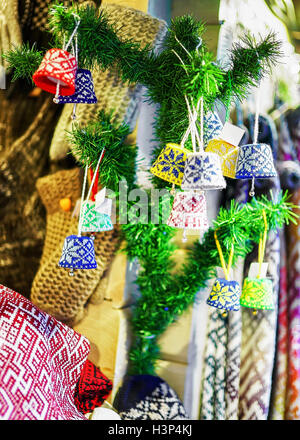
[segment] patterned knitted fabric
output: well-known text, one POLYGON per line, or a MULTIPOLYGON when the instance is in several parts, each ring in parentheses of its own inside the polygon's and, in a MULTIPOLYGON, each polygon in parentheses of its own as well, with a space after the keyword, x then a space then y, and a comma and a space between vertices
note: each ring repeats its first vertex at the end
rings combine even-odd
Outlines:
MULTIPOLYGON (((96 118, 97 114, 101 109, 107 112, 114 110, 113 120, 117 124, 124 122, 129 125, 131 131, 135 127, 138 109, 143 95, 143 87, 139 84, 133 84, 129 85, 122 82, 118 76, 115 68, 110 68, 104 71, 99 69, 92 71, 95 93, 98 100, 97 105, 81 104, 77 106, 76 114, 77 120, 82 123, 86 123, 96 118)), ((109 22, 113 24, 117 24, 117 34, 122 39, 127 38, 140 43, 143 46, 150 44, 154 47, 159 46, 166 31, 166 25, 164 21, 156 19, 149 15, 134 9, 112 4, 107 4, 102 7, 108 13, 109 22)), ((70 148, 66 138, 65 130, 71 130, 72 124, 71 116, 73 108, 73 104, 65 104, 61 117, 55 131, 50 148, 50 156, 51 160, 56 161, 64 158, 70 148)))
POLYGON ((21 29, 19 24, 18 5, 18 0, 0 0, 0 65, 6 67, 7 63, 3 59, 1 56, 2 53, 9 50, 13 48, 13 46, 20 45, 22 44, 22 38, 21 29))
MULTIPOLYGON (((32 30, 37 29, 40 31, 47 31, 48 29, 48 20, 49 6, 53 3, 48 0, 34 0, 34 4, 33 11, 31 19, 31 24, 30 26, 32 30)), ((59 3, 63 3, 65 7, 69 7, 72 6, 73 1, 69 0, 63 0, 59 3)), ((80 4, 84 2, 86 0, 78 0, 75 2, 80 4)))
POLYGON ((92 362, 87 359, 82 369, 79 380, 76 385, 74 397, 76 406, 78 410, 84 414, 88 413, 92 411, 97 407, 101 406, 106 398, 108 397, 112 389, 112 382, 103 374, 99 368, 95 366, 92 362))
POLYGON ((145 375, 137 375, 135 376, 125 376, 124 380, 115 397, 113 405, 118 412, 121 418, 125 420, 186 420, 188 417, 181 401, 175 392, 164 380, 157 376, 145 375))
POLYGON ((224 420, 226 416, 226 400, 225 396, 226 378, 226 348, 228 335, 227 326, 228 317, 223 318, 220 312, 212 307, 209 307, 208 316, 206 345, 204 359, 204 369, 202 377, 202 388, 200 408, 200 419, 207 420, 224 420))
MULTIPOLYGON (((275 309, 267 311, 259 310, 257 315, 253 315, 251 309, 243 308, 242 313, 242 342, 241 361, 240 384, 239 411, 239 419, 246 420, 265 420, 268 418, 274 361, 276 340, 277 312, 279 285, 280 241, 279 232, 270 231, 268 238, 264 261, 269 263, 267 275, 273 280, 273 296, 275 309)), ((279 179, 273 179, 273 193, 275 198, 280 188, 279 179)))
MULTIPOLYGON (((287 228, 287 256, 288 278, 288 340, 289 344, 288 349, 288 377, 285 414, 285 419, 290 420, 300 420, 300 352, 299 348, 300 340, 300 270, 299 266, 300 252, 300 222, 296 225, 290 224, 287 228)), ((291 196, 291 202, 300 206, 300 188, 291 196)), ((299 216, 299 209, 297 213, 299 216)))
POLYGON ((11 286, 14 290, 19 291, 25 296, 29 296, 31 284, 37 269, 42 250, 45 228, 45 215, 43 206, 39 199, 35 186, 36 179, 45 173, 47 165, 47 147, 53 132, 53 127, 57 119, 57 110, 48 95, 44 94, 34 99, 26 97, 26 89, 21 91, 16 83, 10 97, 7 91, 0 91, 0 214, 1 218, 0 227, 0 278, 3 283, 11 286))
MULTIPOLYGON (((228 314, 228 336, 226 358, 226 386, 225 391, 226 407, 225 420, 238 420, 239 391, 240 373, 241 351, 242 325, 241 315, 242 313, 241 309, 239 310, 228 314)), ((239 259, 234 269, 232 278, 240 283, 242 287, 244 261, 243 259, 239 259)))
POLYGON ((32 302, 59 320, 72 325, 82 319, 85 313, 84 306, 97 287, 101 278, 111 261, 118 244, 118 228, 116 224, 114 230, 96 234, 94 242, 97 268, 92 270, 76 270, 73 277, 69 277, 69 271, 58 266, 58 262, 61 256, 64 241, 67 235, 77 234, 78 226, 78 218, 72 216, 72 211, 65 212, 60 207, 59 200, 67 197, 71 199, 73 208, 81 193, 80 168, 69 170, 64 170, 42 178, 37 181, 37 188, 47 212, 46 236, 39 268, 33 282, 31 293, 32 302))
POLYGON ((272 388, 272 400, 270 410, 270 418, 274 420, 284 420, 285 418, 286 397, 287 389, 288 367, 288 300, 287 277, 287 260, 286 251, 285 230, 280 231, 280 284, 278 304, 278 319, 277 342, 277 350, 274 377, 272 388))

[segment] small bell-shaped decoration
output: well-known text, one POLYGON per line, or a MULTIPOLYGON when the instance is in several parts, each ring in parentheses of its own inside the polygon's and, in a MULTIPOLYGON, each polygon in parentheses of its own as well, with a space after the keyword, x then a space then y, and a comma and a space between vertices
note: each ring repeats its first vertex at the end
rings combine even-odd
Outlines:
POLYGON ((169 182, 177 185, 181 185, 184 170, 185 162, 187 155, 190 152, 182 146, 177 144, 172 143, 168 143, 163 149, 154 163, 150 169, 151 173, 160 178, 169 182))
POLYGON ((47 51, 39 67, 34 74, 32 78, 36 86, 50 93, 55 94, 57 93, 57 86, 59 86, 59 94, 63 96, 75 94, 75 79, 77 67, 77 64, 75 56, 65 50, 53 48, 47 51))
POLYGON ((207 145, 211 139, 213 139, 218 138, 220 133, 221 133, 223 126, 223 125, 217 113, 211 111, 204 115, 203 135, 203 139, 204 145, 207 145))
POLYGON ((217 232, 215 229, 214 234, 216 244, 219 254, 221 263, 225 277, 226 278, 217 278, 212 288, 210 295, 207 300, 207 304, 220 310, 222 310, 222 315, 225 316, 227 315, 227 311, 238 311, 240 308, 240 287, 238 282, 230 279, 230 273, 232 262, 234 249, 233 242, 232 244, 228 263, 227 268, 224 258, 220 243, 217 237, 217 232))
POLYGON ((257 309, 270 310, 274 309, 273 294, 273 285, 272 280, 265 277, 266 276, 261 277, 262 273, 263 263, 263 259, 264 255, 267 236, 268 227, 266 214, 264 209, 263 211, 264 229, 263 237, 260 237, 258 251, 258 272, 257 277, 251 276, 251 270, 253 266, 250 269, 249 276, 244 280, 241 298, 240 299, 240 304, 245 307, 253 308, 253 313, 256 314, 257 309))
POLYGON ((223 278, 217 278, 213 285, 212 290, 208 299, 207 300, 207 304, 211 306, 219 309, 223 311, 225 316, 227 311, 238 311, 240 308, 240 287, 238 282, 233 280, 227 280, 223 278))
POLYGON ((76 104, 80 103, 91 104, 97 103, 97 99, 94 88, 92 76, 90 71, 86 69, 78 69, 76 73, 75 86, 75 93, 71 95, 65 96, 58 96, 58 103, 61 104, 72 103, 76 104))
POLYGON ((256 311, 256 310, 260 309, 267 310, 274 310, 273 293, 273 287, 272 280, 268 278, 251 278, 247 277, 244 281, 240 301, 241 306, 252 308, 256 311))
POLYGON ((245 132, 242 128, 238 127, 226 122, 218 138, 214 138, 209 142, 205 151, 208 152, 212 152, 218 154, 220 157, 221 163, 221 167, 223 175, 230 178, 236 178, 236 166, 238 155, 239 149, 238 145, 243 136, 245 132))
POLYGON ((254 144, 247 144, 240 147, 237 161, 236 170, 236 178, 239 179, 264 178, 269 178, 276 177, 277 173, 274 164, 272 151, 270 146, 266 144, 261 144, 258 143, 254 144))
POLYGON ((62 255, 59 261, 59 266, 72 269, 71 274, 73 274, 73 269, 93 269, 97 267, 97 264, 95 258, 94 242, 91 238, 86 236, 71 235, 65 238, 62 253, 62 255))
POLYGON ((113 229, 113 225, 110 216, 106 214, 100 213, 95 209, 95 202, 89 200, 83 201, 82 212, 82 224, 81 228, 82 232, 101 232, 108 231, 113 229))
POLYGON ((204 193, 184 192, 177 192, 174 198, 174 200, 171 213, 167 221, 168 225, 176 228, 185 229, 203 230, 207 230, 209 226, 208 221, 207 215, 206 200, 204 193))

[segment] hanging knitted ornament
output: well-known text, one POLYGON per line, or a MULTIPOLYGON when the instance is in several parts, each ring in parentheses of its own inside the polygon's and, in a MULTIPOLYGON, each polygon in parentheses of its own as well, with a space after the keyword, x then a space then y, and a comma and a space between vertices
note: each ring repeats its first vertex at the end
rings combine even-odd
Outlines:
POLYGON ((240 302, 241 306, 252 308, 254 309, 254 314, 257 309, 272 310, 274 309, 273 292, 273 284, 271 279, 265 278, 256 279, 247 277, 244 281, 240 302))
POLYGON ((36 86, 50 93, 55 94, 57 93, 58 86, 60 95, 71 95, 75 93, 75 76, 77 65, 75 57, 70 53, 65 50, 53 48, 47 51, 39 67, 34 74, 32 78, 36 86))
POLYGON ((215 229, 214 234, 216 244, 219 254, 225 278, 217 278, 213 285, 210 295, 207 300, 207 304, 218 309, 222 311, 222 315, 225 316, 227 315, 227 311, 238 311, 240 308, 240 287, 238 282, 230 279, 230 271, 232 263, 234 249, 233 242, 232 244, 227 268, 224 258, 223 253, 219 241, 217 237, 217 232, 215 229))
POLYGON ((110 217, 106 214, 99 213, 95 208, 95 201, 89 200, 92 190, 93 190, 98 173, 99 166, 103 158, 106 149, 103 149, 99 157, 93 177, 86 200, 82 202, 81 207, 81 224, 80 228, 82 232, 101 232, 108 231, 113 229, 113 225, 110 217))
POLYGON ((192 124, 195 124, 194 119, 198 116, 196 111, 192 114, 189 103, 187 97, 185 97, 187 103, 188 109, 189 124, 186 131, 183 136, 180 145, 172 143, 168 143, 162 151, 150 169, 151 172, 158 177, 169 182, 173 184, 172 192, 174 192, 175 184, 180 186, 182 182, 186 159, 190 151, 184 148, 185 143, 189 135, 193 136, 192 133, 192 124))
POLYGON ((211 111, 204 115, 203 136, 204 145, 207 145, 211 139, 213 139, 218 138, 220 133, 221 133, 223 126, 223 125, 217 113, 211 111))
POLYGON ((113 229, 113 224, 109 215, 100 213, 95 209, 95 202, 89 200, 83 201, 82 214, 82 226, 81 228, 82 232, 101 232, 108 231, 113 229))
POLYGON ((254 135, 253 144, 247 144, 240 147, 239 150, 236 167, 236 179, 252 179, 252 183, 249 195, 253 197, 255 194, 254 188, 255 184, 255 178, 269 178, 276 177, 277 173, 274 164, 272 150, 270 146, 262 143, 258 143, 259 108, 259 90, 256 99, 256 108, 254 130, 254 135))
POLYGON ((263 264, 263 259, 265 251, 268 227, 266 215, 265 210, 263 210, 264 230, 263 236, 260 237, 258 251, 258 273, 256 278, 250 275, 251 271, 251 267, 249 272, 249 276, 244 280, 242 292, 240 300, 240 304, 245 307, 253 308, 253 314, 256 314, 257 309, 270 310, 274 310, 273 291, 273 285, 272 280, 264 277, 261 277, 263 264))
POLYGON ((180 185, 182 181, 185 163, 186 158, 189 152, 189 151, 182 146, 174 143, 168 143, 163 149, 150 169, 150 172, 156 176, 168 182, 178 185, 180 185))
POLYGON ((74 274, 73 269, 93 269, 97 267, 97 264, 95 258, 94 243, 92 238, 84 236, 76 235, 71 235, 65 238, 62 253, 62 255, 59 261, 59 266, 62 267, 71 269, 70 273, 71 277, 74 274))
POLYGON ((230 178, 236 178, 236 166, 238 155, 239 148, 238 145, 245 132, 246 131, 241 128, 233 125, 227 122, 225 122, 224 126, 218 137, 211 140, 208 144, 205 151, 215 153, 219 155, 221 162, 221 167, 223 175, 230 178))
POLYGON ((67 50, 77 32, 77 29, 80 23, 80 19, 73 13, 75 20, 75 27, 67 44, 61 49, 57 48, 53 48, 47 51, 39 67, 33 75, 33 80, 36 85, 42 89, 50 93, 55 94, 54 102, 58 103, 58 95, 66 96, 75 94, 75 80, 77 68, 77 56, 67 51, 67 50))
POLYGON ((214 153, 208 153, 204 151, 203 144, 203 99, 198 100, 197 108, 200 101, 201 107, 201 134, 200 138, 196 125, 196 120, 195 115, 197 115, 197 111, 193 105, 193 113, 187 99, 187 104, 191 115, 190 118, 190 126, 193 148, 193 153, 188 154, 185 162, 184 173, 182 181, 181 188, 185 190, 199 190, 222 189, 226 187, 226 183, 221 170, 221 165, 219 156, 214 153), (196 138, 199 146, 199 151, 197 151, 196 142, 196 138))
MULTIPOLYGON (((63 246, 62 255, 59 261, 59 266, 61 267, 70 268, 70 276, 74 276, 74 269, 92 269, 97 268, 97 263, 95 259, 95 254, 93 238, 84 236, 82 236, 83 213, 84 197, 87 179, 88 165, 86 165, 85 170, 81 198, 80 211, 78 225, 78 235, 71 235, 66 238, 63 246)), ((98 167, 105 151, 103 148, 97 166, 98 167)), ((90 189, 90 191, 93 184, 93 181, 90 189)))
POLYGON ((174 199, 171 212, 169 217, 167 221, 167 225, 177 228, 184 229, 184 236, 183 241, 186 241, 185 234, 186 229, 198 230, 202 231, 207 230, 209 226, 208 222, 207 213, 206 200, 205 196, 203 192, 198 193, 192 192, 177 192, 174 199))
POLYGON ((64 104, 71 103, 76 104, 80 103, 91 104, 97 103, 97 98, 95 94, 94 86, 91 72, 86 69, 77 69, 75 81, 75 93, 71 95, 65 96, 58 96, 58 104, 64 104))

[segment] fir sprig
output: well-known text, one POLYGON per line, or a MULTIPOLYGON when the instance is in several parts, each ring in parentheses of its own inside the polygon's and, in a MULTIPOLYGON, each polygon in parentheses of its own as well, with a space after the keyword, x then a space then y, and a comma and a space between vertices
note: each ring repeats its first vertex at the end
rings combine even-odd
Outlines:
POLYGON ((99 169, 99 179, 102 185, 109 188, 117 193, 119 190, 119 182, 125 178, 130 189, 132 188, 135 180, 136 162, 136 149, 134 145, 127 145, 124 143, 129 131, 128 125, 123 124, 116 126, 112 121, 112 114, 107 114, 103 111, 100 111, 96 120, 89 123, 83 126, 77 123, 73 124, 72 130, 68 132, 67 136, 72 147, 73 153, 81 165, 87 165, 95 168, 101 152, 105 147, 105 153, 99 169))
POLYGON ((281 48, 282 42, 276 38, 276 34, 272 32, 265 37, 261 37, 258 41, 248 33, 243 36, 238 42, 234 43, 231 50, 229 64, 225 80, 222 85, 218 98, 226 99, 236 99, 242 101, 247 97, 250 88, 258 86, 261 79, 271 73, 272 69, 280 60, 282 53, 281 48))
POLYGON ((42 51, 37 50, 34 45, 30 47, 29 43, 24 43, 20 46, 5 52, 2 56, 6 61, 9 67, 13 71, 12 81, 16 81, 17 79, 22 78, 32 81, 32 75, 34 71, 38 68, 42 60, 43 56, 42 51))

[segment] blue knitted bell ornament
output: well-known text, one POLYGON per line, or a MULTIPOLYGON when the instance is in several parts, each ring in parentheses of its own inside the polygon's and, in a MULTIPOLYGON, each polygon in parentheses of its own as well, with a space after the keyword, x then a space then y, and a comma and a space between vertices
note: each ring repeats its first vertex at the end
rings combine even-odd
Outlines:
POLYGON ((81 228, 82 232, 100 232, 109 231, 113 229, 113 224, 109 215, 98 212, 95 208, 95 202, 89 200, 83 202, 82 211, 82 223, 81 228))
POLYGON ((220 259, 225 278, 217 278, 212 287, 211 293, 207 300, 207 304, 220 310, 224 313, 221 315, 226 316, 228 311, 238 311, 240 308, 240 296, 241 292, 239 283, 234 280, 230 280, 230 273, 233 257, 234 247, 232 242, 228 263, 227 267, 226 265, 222 249, 217 236, 217 230, 214 231, 214 236, 220 259))
POLYGON ((264 178, 269 178, 276 177, 277 173, 274 164, 272 151, 270 146, 266 144, 260 143, 253 143, 240 146, 239 151, 236 167, 236 178, 239 179, 264 178))
POLYGON ((73 275, 73 269, 93 269, 97 267, 97 263, 95 257, 94 242, 92 238, 85 236, 71 235, 65 238, 62 253, 62 255, 59 261, 59 266, 62 267, 71 269, 70 275, 73 275))
POLYGON ((96 98, 93 82, 92 75, 90 71, 86 69, 77 69, 75 81, 75 93, 71 95, 67 96, 58 96, 58 104, 65 104, 69 103, 78 104, 80 103, 91 104, 97 103, 97 96, 96 98))

